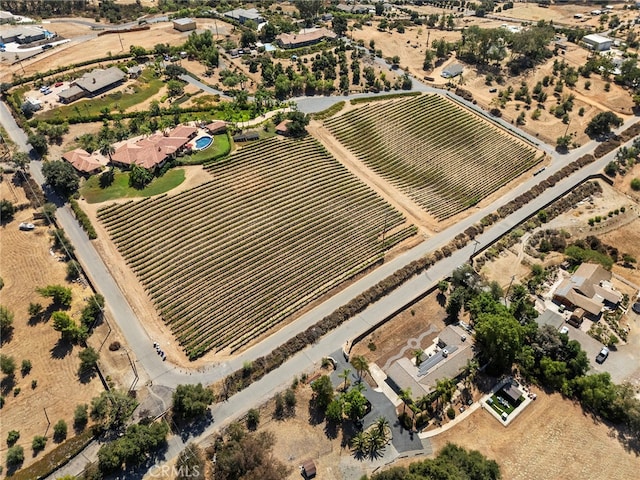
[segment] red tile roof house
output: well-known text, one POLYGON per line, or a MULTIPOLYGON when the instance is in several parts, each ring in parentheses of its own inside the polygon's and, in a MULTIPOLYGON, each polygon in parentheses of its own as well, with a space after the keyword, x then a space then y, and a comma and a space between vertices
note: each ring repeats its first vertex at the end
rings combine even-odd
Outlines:
POLYGON ((62 158, 71 164, 80 174, 88 176, 100 172, 107 163, 107 159, 98 152, 94 152, 90 154, 84 150, 78 148, 63 154, 62 158))
POLYGON ((289 135, 288 124, 289 126, 290 120, 286 119, 288 120, 284 120, 278 124, 275 128, 276 135, 277 134, 285 136, 289 135))
POLYGON ((148 170, 153 170, 158 168, 162 168, 168 159, 173 158, 186 147, 189 142, 196 134, 198 130, 194 127, 184 125, 180 125, 172 130, 166 135, 160 133, 156 133, 148 137, 140 139, 134 143, 125 142, 118 147, 111 157, 113 163, 117 166, 124 168, 129 168, 133 163, 148 170))

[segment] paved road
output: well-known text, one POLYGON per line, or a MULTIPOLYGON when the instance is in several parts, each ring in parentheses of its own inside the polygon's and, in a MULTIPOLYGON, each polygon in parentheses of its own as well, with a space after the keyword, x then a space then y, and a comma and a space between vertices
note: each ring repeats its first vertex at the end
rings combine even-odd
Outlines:
POLYGON ((234 98, 227 95, 223 92, 219 90, 213 88, 201 82, 190 75, 184 74, 179 76, 180 79, 190 84, 195 86, 208 93, 215 95, 219 95, 221 99, 231 100, 234 98))

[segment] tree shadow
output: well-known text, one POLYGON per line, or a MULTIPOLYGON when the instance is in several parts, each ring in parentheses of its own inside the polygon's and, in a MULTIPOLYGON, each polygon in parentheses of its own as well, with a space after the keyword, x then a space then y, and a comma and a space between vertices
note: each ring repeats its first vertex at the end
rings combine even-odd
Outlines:
POLYGON ((339 424, 336 422, 330 421, 328 419, 325 425, 324 432, 327 438, 332 440, 337 438, 339 430, 339 424))
POLYGON ((30 326, 34 326, 40 323, 46 323, 51 317, 54 312, 60 310, 52 304, 50 305, 43 309, 39 314, 31 316, 30 317, 27 323, 30 326))
POLYGON ((52 358, 59 359, 63 359, 72 352, 73 346, 70 341, 60 338, 57 342, 55 346, 50 350, 52 358))
POLYGON ((6 327, 0 336, 0 346, 4 345, 5 343, 9 343, 12 339, 13 338, 14 328, 11 326, 7 327, 6 327))
POLYGON ((10 376, 5 376, 0 383, 0 391, 3 396, 6 396, 12 391, 16 384, 15 377, 15 375, 8 375, 10 376))
POLYGON ((196 437, 203 433, 204 431, 214 420, 212 415, 211 410, 207 409, 206 414, 202 417, 190 423, 181 425, 178 426, 179 432, 178 432, 183 442, 189 441, 188 440, 193 437, 196 437))
POLYGON ((446 296, 443 292, 439 292, 436 297, 436 299, 440 307, 444 308, 446 305, 446 296))
POLYGON ((85 385, 89 383, 97 376, 97 372, 96 368, 92 367, 89 369, 84 369, 83 371, 82 367, 79 367, 78 374, 78 378, 79 382, 85 385))
POLYGON ((309 402, 308 413, 309 413, 309 417, 308 421, 310 425, 315 426, 320 424, 325 421, 325 414, 321 409, 316 406, 315 402, 311 401, 313 402, 309 402))

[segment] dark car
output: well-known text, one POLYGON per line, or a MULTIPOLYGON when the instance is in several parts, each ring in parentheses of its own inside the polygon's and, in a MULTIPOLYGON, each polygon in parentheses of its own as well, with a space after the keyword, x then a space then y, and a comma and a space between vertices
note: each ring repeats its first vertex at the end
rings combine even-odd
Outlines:
POLYGON ((49 44, 44 44, 46 45, 42 45, 42 50, 45 50, 53 48, 53 45, 49 44))
POLYGON ((609 350, 607 347, 603 347, 596 357, 596 361, 598 364, 602 364, 607 358, 609 354, 609 350))
POLYGON ((635 313, 640 314, 640 302, 636 302, 632 307, 632 309, 635 313))

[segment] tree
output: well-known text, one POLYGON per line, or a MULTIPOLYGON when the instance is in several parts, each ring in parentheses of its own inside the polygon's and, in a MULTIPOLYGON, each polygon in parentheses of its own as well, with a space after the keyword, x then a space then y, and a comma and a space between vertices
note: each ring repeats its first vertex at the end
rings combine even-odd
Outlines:
POLYGON ((312 383, 311 387, 313 391, 313 401, 317 408, 322 411, 326 411, 328 405, 334 398, 334 390, 330 379, 327 375, 323 375, 312 383))
POLYGON ((306 135, 306 127, 309 123, 310 117, 302 112, 297 111, 289 114, 289 122, 287 128, 289 134, 293 137, 298 138, 306 135))
POLYGON ((53 299, 53 305, 57 307, 64 308, 70 308, 72 300, 72 292, 70 288, 64 287, 60 285, 55 284, 53 285, 49 285, 45 287, 36 289, 37 293, 44 297, 49 297, 53 299))
POLYGON ((251 45, 256 43, 258 38, 256 32, 252 29, 248 28, 244 28, 241 35, 240 43, 242 47, 247 47, 251 45))
POLYGON ((599 113, 595 116, 593 118, 587 126, 584 132, 592 138, 604 136, 610 133, 612 126, 617 127, 621 126, 623 124, 623 120, 612 112, 608 111, 599 113))
POLYGON ((63 161, 48 161, 43 164, 42 169, 43 174, 48 184, 61 195, 68 198, 79 189, 79 178, 74 168, 70 163, 63 161))
POLYGON ((640 178, 635 178, 631 180, 630 185, 633 191, 640 191, 640 178))
POLYGON ((343 418, 343 403, 339 398, 335 398, 328 404, 326 409, 325 414, 327 418, 330 422, 339 423, 343 418))
POLYGON ((115 148, 112 143, 107 140, 102 140, 104 141, 100 142, 99 150, 102 155, 108 157, 110 162, 112 161, 112 156, 114 152, 115 154, 115 148))
POLYGON ((338 37, 345 35, 348 27, 348 21, 346 17, 342 15, 335 15, 332 19, 332 28, 338 37))
POLYGON ((362 388, 353 388, 343 395, 341 399, 343 406, 343 411, 346 416, 353 421, 358 421, 365 415, 367 406, 367 400, 362 393, 363 385, 362 388))
POLYGON ((453 322, 457 321, 460 312, 463 306, 465 294, 464 289, 460 288, 455 288, 449 297, 445 310, 448 315, 450 321, 453 322))
POLYGON ((82 268, 80 264, 75 260, 70 260, 66 266, 66 278, 71 281, 77 279, 82 273, 82 268))
POLYGON ((367 361, 365 357, 361 355, 355 356, 351 359, 351 363, 356 370, 360 381, 362 380, 363 373, 369 373, 369 366, 367 361))
POLYGON ((181 96, 184 92, 184 83, 180 81, 176 80, 169 80, 169 82, 167 82, 167 90, 170 97, 176 97, 181 96))
POLYGON ((174 418, 187 423, 192 421, 204 415, 208 408, 214 400, 213 392, 209 389, 204 387, 200 383, 196 385, 178 385, 173 395, 173 400, 172 411, 174 418))
POLYGON ((317 17, 320 10, 322 4, 321 0, 296 0, 295 5, 299 12, 301 18, 305 20, 309 24, 317 17))
POLYGON ((105 302, 104 297, 100 294, 96 294, 87 298, 87 302, 81 313, 81 319, 82 325, 89 329, 90 329, 102 318, 105 302))
POLYGON ((65 421, 61 419, 54 425, 53 429, 54 433, 53 438, 56 443, 59 443, 67 438, 67 425, 65 421))
POLYGON ((475 324, 476 340, 481 355, 485 361, 489 362, 490 368, 497 373, 507 372, 511 367, 522 347, 524 339, 524 329, 512 315, 508 313, 501 313, 499 314, 481 314, 478 318, 475 324))
POLYGON ((153 179, 153 174, 148 170, 133 163, 129 175, 129 186, 138 189, 144 189, 153 179))
POLYGON ((4 224, 9 222, 13 220, 15 212, 15 207, 12 202, 3 198, 0 202, 0 223, 4 224))
POLYGON ((22 464, 24 460, 24 450, 22 446, 18 445, 14 445, 8 449, 7 454, 6 460, 8 468, 15 468, 22 464))
POLYGON ((348 379, 352 369, 346 368, 338 375, 340 377, 338 378, 344 379, 344 383, 343 390, 346 390, 348 387, 348 379))
POLYGON ((0 371, 5 375, 9 377, 14 376, 16 368, 16 363, 14 357, 3 354, 0 354, 0 371))
POLYGON ((102 428, 110 430, 118 430, 122 428, 133 412, 138 403, 125 392, 114 390, 102 392, 98 397, 93 398, 91 402, 90 415, 93 420, 99 423, 102 428))
POLYGON ((403 404, 403 414, 404 414, 406 410, 406 406, 412 402, 412 393, 411 388, 407 387, 406 389, 402 389, 399 393, 399 398, 402 400, 403 404))
POLYGON ((260 420, 260 413, 258 409, 252 408, 247 413, 246 421, 247 427, 250 430, 256 430, 259 424, 260 420))
POLYGON ((198 445, 194 443, 189 443, 183 451, 179 455, 176 463, 177 471, 176 480, 205 480, 205 462, 204 453, 198 445))
POLYGON ((558 137, 556 140, 556 146, 557 150, 562 151, 567 151, 571 143, 572 137, 571 135, 565 135, 558 137))
POLYGON ((36 133, 32 133, 28 135, 28 142, 39 155, 45 155, 48 151, 48 143, 46 138, 44 135, 36 133))
POLYGON ((39 303, 30 302, 28 309, 28 313, 31 318, 35 320, 36 319, 42 314, 43 310, 43 306, 39 303))
POLYGON ((456 383, 451 379, 447 378, 443 378, 436 381, 436 390, 438 397, 438 403, 440 410, 444 409, 444 406, 450 402, 454 393, 456 388, 456 383))
POLYGON ((8 447, 10 447, 14 445, 20 437, 20 432, 15 430, 12 430, 8 432, 8 433, 6 442, 8 447))
POLYGON ((99 353, 95 351, 94 347, 88 347, 80 351, 78 355, 81 361, 79 369, 79 375, 92 372, 96 368, 99 357, 99 353))
POLYGON ((32 363, 31 361, 27 359, 23 359, 21 363, 21 373, 23 377, 29 374, 32 368, 32 363))
POLYGON ((46 436, 35 435, 32 441, 32 449, 34 453, 34 455, 36 454, 45 448, 47 440, 46 436))
POLYGON ((0 339, 4 340, 10 335, 13 328, 14 315, 12 311, 8 309, 9 308, 0 304, 0 339))
POLYGON ((88 422, 88 404, 80 404, 76 406, 74 413, 74 429, 78 431, 82 431, 86 426, 88 422))

